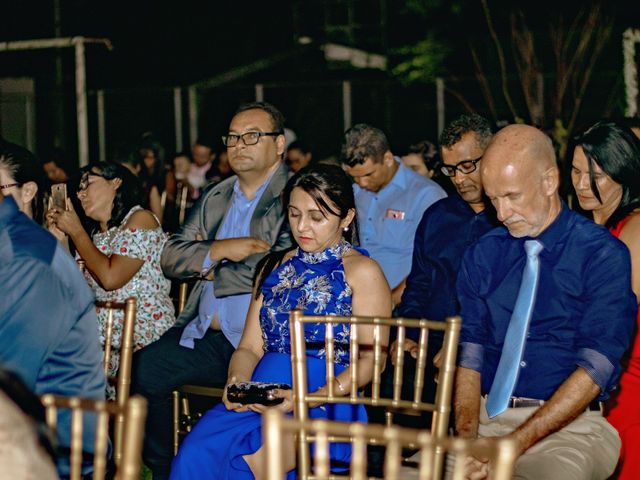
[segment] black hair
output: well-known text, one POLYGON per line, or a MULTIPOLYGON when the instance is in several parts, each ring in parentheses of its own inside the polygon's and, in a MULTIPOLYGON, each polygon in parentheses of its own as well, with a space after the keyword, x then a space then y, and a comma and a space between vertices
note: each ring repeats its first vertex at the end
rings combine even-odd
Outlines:
POLYGON ((40 400, 26 385, 19 376, 10 371, 0 368, 0 390, 28 417, 34 422, 37 437, 40 444, 55 464, 56 460, 55 448, 56 444, 56 440, 55 433, 48 428, 46 421, 45 410, 40 400))
POLYGON ((31 152, 25 148, 4 140, 0 137, 0 168, 5 168, 10 176, 21 186, 28 182, 32 182, 36 183, 38 190, 32 202, 33 218, 38 223, 42 223, 42 216, 44 212, 43 200, 44 196, 45 175, 41 161, 31 152))
POLYGON ((422 157, 423 162, 428 169, 436 172, 441 164, 440 156, 436 147, 433 143, 427 140, 424 140, 411 145, 408 148, 407 154, 416 154, 422 157))
POLYGON ((166 174, 165 165, 165 155, 164 148, 160 142, 155 139, 152 135, 149 134, 143 137, 138 147, 138 153, 140 160, 141 169, 139 177, 147 196, 152 187, 156 186, 160 194, 164 191, 166 174), (149 171, 144 162, 145 157, 147 152, 152 152, 156 160, 152 171, 149 171))
POLYGON ((212 142, 208 140, 203 137, 198 137, 194 143, 194 145, 198 145, 206 147, 213 151, 214 150, 213 146, 213 142, 212 142))
POLYGON ((477 114, 463 114, 448 124, 441 133, 439 142, 441 148, 450 148, 461 140, 462 136, 473 131, 476 135, 476 140, 480 148, 485 149, 490 142, 493 134, 491 125, 487 119, 477 114))
MULTIPOLYGON (((305 167, 289 180, 283 191, 283 203, 285 214, 287 213, 292 192, 295 188, 300 188, 310 195, 324 215, 334 215, 342 219, 346 218, 349 212, 356 209, 351 179, 340 166, 325 164, 318 164, 305 167)), ((296 247, 286 250, 271 253, 261 260, 256 268, 254 284, 256 289, 256 299, 259 294, 260 289, 266 278, 276 266, 280 264, 286 253, 296 247)), ((357 222, 355 217, 342 236, 352 244, 358 243, 357 222)))
MULTIPOLYGON (((97 170, 99 175, 108 181, 119 177, 122 182, 116 191, 110 219, 107 224, 109 228, 115 227, 120 225, 127 214, 134 206, 139 205, 144 193, 138 178, 125 167, 119 164, 111 162, 98 162, 82 169, 82 173, 87 172, 92 175, 93 170, 97 170)), ((88 224, 86 230, 92 233, 98 230, 97 222, 87 219, 88 224)))
POLYGON ((364 164, 369 158, 374 163, 382 163, 384 154, 390 150, 390 146, 386 135, 378 128, 365 124, 357 124, 349 129, 345 132, 341 150, 341 162, 351 167, 360 164, 364 164))
POLYGON ((576 137, 575 146, 581 146, 588 161, 591 190, 598 201, 602 202, 599 190, 598 190, 593 167, 594 162, 615 182, 622 186, 623 194, 619 205, 604 225, 609 228, 613 227, 629 213, 640 206, 640 141, 629 128, 614 122, 598 122, 576 137))
POLYGON ((262 110, 269 115, 271 119, 273 132, 284 134, 284 129, 285 119, 282 113, 273 105, 267 102, 249 102, 251 103, 246 103, 239 106, 234 115, 235 116, 245 111, 256 109, 262 110))
POLYGON ((310 148, 308 144, 301 140, 296 140, 292 142, 291 142, 287 148, 287 152, 291 150, 297 149, 301 151, 303 154, 312 153, 310 148))
POLYGON ((69 155, 62 149, 58 147, 54 147, 44 156, 43 165, 52 162, 66 173, 67 177, 70 178, 76 174, 78 170, 78 165, 76 159, 69 155))

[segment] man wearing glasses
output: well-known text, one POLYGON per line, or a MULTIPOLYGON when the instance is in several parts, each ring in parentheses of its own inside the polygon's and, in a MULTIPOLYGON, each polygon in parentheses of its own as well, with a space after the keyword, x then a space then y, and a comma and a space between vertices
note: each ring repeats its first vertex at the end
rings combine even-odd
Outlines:
POLYGON ((433 181, 418 174, 407 167, 392 153, 386 136, 380 129, 364 124, 358 124, 345 132, 342 148, 342 160, 347 172, 355 179, 354 191, 358 220, 360 243, 380 265, 392 290, 392 298, 394 305, 398 304, 405 286, 405 281, 410 269, 414 234, 423 213, 429 206, 446 195, 443 189, 433 181))
MULTIPOLYGON (((492 137, 492 131, 489 122, 478 114, 459 116, 446 127, 439 138, 443 164, 441 168, 443 174, 449 177, 456 190, 454 194, 437 202, 427 209, 416 231, 411 269, 398 311, 399 315, 411 318, 427 318, 431 320, 443 321, 448 317, 459 313, 456 291, 456 281, 461 261, 466 248, 498 224, 492 209, 486 211, 479 166, 483 154, 492 137)), ((428 361, 432 361, 442 345, 442 336, 432 331, 429 344, 428 361)), ((416 358, 418 332, 409 331, 402 348, 416 358)), ((434 402, 435 386, 432 378, 425 382, 424 401, 434 402)), ((405 368, 408 384, 412 384, 414 375, 410 368, 405 368)))
POLYGON ((205 190, 178 233, 167 242, 162 255, 162 268, 166 276, 184 281, 192 279, 196 281, 185 307, 177 319, 175 326, 156 342, 137 352, 134 358, 133 390, 145 396, 149 401, 144 453, 144 460, 153 471, 154 479, 168 478, 172 456, 171 392, 183 384, 224 385, 231 356, 240 340, 250 300, 253 273, 258 262, 271 250, 281 250, 291 246, 291 241, 280 195, 290 175, 282 159, 285 147, 284 118, 276 108, 264 102, 241 105, 231 121, 228 134, 222 137, 228 153, 230 165, 236 175, 205 190))

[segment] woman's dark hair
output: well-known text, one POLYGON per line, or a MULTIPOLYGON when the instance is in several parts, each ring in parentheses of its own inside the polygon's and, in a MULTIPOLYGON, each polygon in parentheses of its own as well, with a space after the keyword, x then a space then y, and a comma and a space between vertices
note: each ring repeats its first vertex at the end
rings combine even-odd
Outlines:
POLYGON ((597 185, 593 166, 594 162, 615 182, 621 185, 623 191, 620 203, 605 225, 609 228, 615 227, 619 221, 632 211, 640 206, 640 141, 629 128, 614 122, 598 122, 576 137, 575 146, 581 146, 588 161, 590 183, 591 189, 598 201, 602 201, 597 185))
POLYGON ((139 177, 145 192, 148 195, 152 187, 156 186, 160 194, 164 191, 166 174, 164 154, 165 150, 161 143, 150 135, 146 135, 142 140, 138 148, 138 152, 141 169, 139 177), (152 170, 149 170, 143 162, 147 152, 152 152, 156 160, 152 170))
POLYGON ((55 434, 48 427, 46 423, 45 410, 39 398, 27 387, 19 376, 14 373, 0 367, 0 390, 28 417, 34 422, 39 443, 55 463, 56 459, 55 449, 56 443, 55 434))
MULTIPOLYGON (((300 188, 310 195, 324 215, 334 215, 342 219, 346 218, 350 210, 355 210, 355 202, 351 180, 341 167, 334 165, 318 164, 308 166, 302 169, 288 181, 283 192, 283 203, 286 215, 288 210, 291 194, 295 188, 300 188)), ((261 260, 257 266, 255 277, 256 295, 258 295, 261 287, 267 277, 276 266, 280 264, 286 253, 296 247, 290 249, 271 253, 261 260)), ((357 222, 355 217, 347 229, 343 234, 344 238, 353 244, 358 244, 357 222)))
MULTIPOLYGON (((110 220, 108 222, 108 228, 120 225, 127 214, 134 206, 139 205, 142 198, 142 188, 137 177, 130 172, 125 166, 111 162, 98 162, 84 168, 82 172, 97 173, 106 180, 111 180, 117 178, 121 179, 122 182, 116 191, 110 220)), ((89 224, 87 230, 91 233, 95 232, 98 228, 97 222, 88 219, 89 224)))
POLYGON ((46 164, 52 162, 66 173, 67 177, 70 178, 74 176, 77 173, 78 169, 77 161, 72 156, 68 154, 62 149, 58 147, 53 147, 46 155, 43 160, 43 164, 46 164))
POLYGON ((28 182, 35 182, 38 188, 38 190, 32 202, 33 218, 38 223, 42 223, 42 216, 44 212, 43 203, 44 194, 45 176, 42 164, 38 158, 30 151, 18 145, 6 141, 0 138, 0 168, 5 168, 10 176, 21 186, 28 182))

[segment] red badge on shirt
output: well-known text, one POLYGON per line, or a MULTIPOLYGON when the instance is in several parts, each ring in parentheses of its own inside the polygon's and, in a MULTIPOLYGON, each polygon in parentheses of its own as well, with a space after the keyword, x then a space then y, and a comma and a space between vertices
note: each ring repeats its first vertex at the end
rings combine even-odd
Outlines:
POLYGON ((392 209, 388 209, 387 208, 385 217, 400 220, 404 220, 405 216, 405 212, 403 211, 392 209))

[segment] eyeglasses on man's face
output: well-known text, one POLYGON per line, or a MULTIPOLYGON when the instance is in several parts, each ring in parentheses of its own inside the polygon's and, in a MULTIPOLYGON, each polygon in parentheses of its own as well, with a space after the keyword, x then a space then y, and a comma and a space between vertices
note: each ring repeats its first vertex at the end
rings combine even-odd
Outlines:
POLYGON ((470 160, 464 160, 452 166, 450 165, 444 165, 440 168, 443 174, 449 177, 454 177, 456 174, 456 170, 464 174, 468 174, 474 172, 477 168, 477 164, 482 158, 482 156, 478 157, 478 158, 470 160))
POLYGON ((276 136, 283 135, 283 132, 259 132, 247 132, 241 135, 235 134, 229 134, 222 137, 223 144, 227 147, 232 147, 236 146, 241 139, 246 146, 254 145, 258 143, 261 137, 268 136, 276 136))

